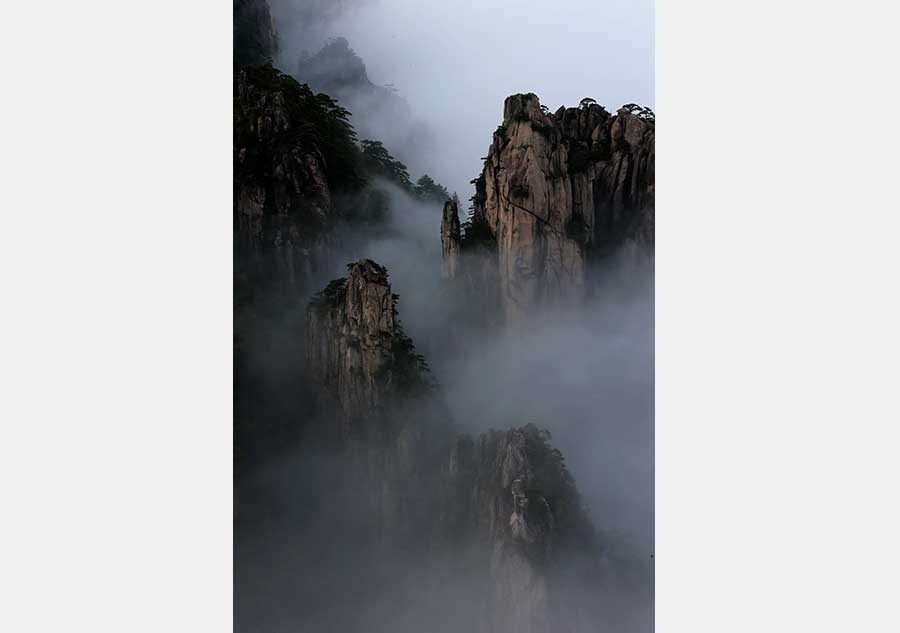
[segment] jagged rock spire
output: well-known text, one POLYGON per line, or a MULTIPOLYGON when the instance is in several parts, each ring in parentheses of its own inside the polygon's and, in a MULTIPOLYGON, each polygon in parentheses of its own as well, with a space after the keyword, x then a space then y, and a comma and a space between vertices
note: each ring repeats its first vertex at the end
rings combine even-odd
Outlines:
MULTIPOLYGON (((329 397, 338 401, 356 484, 360 514, 371 519, 368 527, 382 543, 398 543, 406 550, 462 552, 476 556, 468 573, 486 589, 471 608, 472 629, 490 632, 549 633, 576 629, 564 586, 556 579, 560 563, 568 552, 590 562, 596 555, 593 529, 560 452, 550 446, 550 434, 531 424, 503 431, 491 430, 476 437, 452 433, 452 422, 434 409, 436 401, 431 399, 412 416, 403 414, 401 382, 404 352, 413 346, 401 330, 386 269, 368 259, 349 264, 349 276, 333 281, 311 302, 307 316, 307 363, 312 377, 329 397), (438 425, 425 431, 422 416, 436 418, 438 425), (395 418, 389 427, 382 425, 389 416, 395 418)), ((447 203, 444 215, 449 225, 456 214, 455 204, 447 203)), ((440 596, 441 586, 437 580, 433 590, 440 596)))
MULTIPOLYGON (((629 105, 612 114, 587 98, 577 108, 560 108, 555 114, 542 107, 536 94, 515 94, 505 100, 503 122, 495 132, 481 176, 477 179, 472 225, 484 226, 494 239, 497 260, 500 301, 507 320, 517 320, 545 306, 579 302, 585 297, 589 258, 605 256, 632 242, 646 252, 652 252, 654 239, 654 202, 655 120, 651 111, 629 105)), ((461 242, 465 249, 468 235, 461 242)))
POLYGON ((307 312, 306 345, 307 366, 312 378, 324 386, 338 401, 344 416, 345 433, 350 434, 366 419, 371 419, 383 406, 391 388, 390 371, 394 361, 393 342, 397 334, 393 297, 386 270, 373 261, 367 259, 350 264, 348 277, 332 281, 313 301, 307 312))
POLYGON ((453 279, 458 275, 461 245, 460 240, 460 225, 457 204, 454 200, 450 199, 444 203, 441 227, 442 261, 442 279, 453 279))

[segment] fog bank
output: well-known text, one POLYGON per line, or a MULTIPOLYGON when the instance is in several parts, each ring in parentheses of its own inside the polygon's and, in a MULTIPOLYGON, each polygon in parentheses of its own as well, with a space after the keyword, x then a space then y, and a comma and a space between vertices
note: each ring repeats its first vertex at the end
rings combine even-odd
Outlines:
POLYGON ((433 176, 465 200, 471 195, 469 181, 479 173, 493 131, 502 120, 503 100, 512 93, 534 92, 552 111, 563 105, 574 106, 587 95, 612 111, 628 102, 654 107, 653 0, 574 0, 564 3, 505 0, 460 0, 451 3, 414 0, 360 0, 340 2, 301 0, 273 0, 273 10, 282 40, 281 65, 290 71, 304 49, 314 54, 330 37, 345 37, 365 63, 370 80, 379 85, 391 84, 409 102, 413 115, 425 121, 436 139, 427 163, 435 165, 433 176))

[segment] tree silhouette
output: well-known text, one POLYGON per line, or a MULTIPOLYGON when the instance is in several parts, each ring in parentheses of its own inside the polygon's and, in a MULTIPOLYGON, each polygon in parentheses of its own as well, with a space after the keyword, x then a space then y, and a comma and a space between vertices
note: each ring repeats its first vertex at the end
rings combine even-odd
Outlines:
POLYGON ((406 166, 392 156, 380 141, 370 140, 362 140, 361 144, 364 163, 367 169, 372 175, 384 177, 407 189, 411 187, 410 177, 406 166))
POLYGON ((414 194, 422 200, 431 201, 442 203, 450 198, 450 194, 446 188, 435 181, 429 176, 425 174, 418 180, 414 189, 414 194))
POLYGON ((643 107, 632 103, 622 106, 622 109, 639 118, 655 123, 655 113, 648 107, 643 107))

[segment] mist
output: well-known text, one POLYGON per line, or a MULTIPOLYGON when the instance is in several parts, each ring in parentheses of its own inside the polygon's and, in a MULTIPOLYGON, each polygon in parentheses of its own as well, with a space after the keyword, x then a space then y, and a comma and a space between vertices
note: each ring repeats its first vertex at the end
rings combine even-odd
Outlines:
POLYGON ((654 316, 653 262, 626 252, 602 261, 593 272, 590 302, 579 308, 546 310, 523 324, 483 330, 467 325, 457 315, 480 308, 459 305, 458 297, 446 291, 440 280, 441 251, 439 237, 442 205, 422 203, 387 181, 376 181, 375 186, 389 194, 391 211, 387 227, 382 231, 345 227, 339 232, 343 255, 323 278, 344 276, 346 262, 368 257, 387 267, 393 291, 400 296, 399 315, 405 328, 427 359, 441 386, 442 395, 461 430, 472 433, 533 423, 549 430, 566 459, 598 529, 626 535, 647 561, 652 551, 654 316))
POLYGON ((626 250, 595 265, 587 304, 579 308, 547 309, 523 323, 484 330, 467 324, 457 316, 489 307, 459 305, 459 298, 440 284, 440 205, 421 203, 390 183, 378 182, 377 186, 390 194, 392 212, 387 230, 373 236, 371 232, 348 229, 342 235, 348 258, 371 258, 388 267, 393 291, 400 295, 399 314, 405 328, 424 353, 440 385, 440 397, 460 431, 478 434, 491 428, 504 429, 532 423, 551 432, 555 446, 563 452, 595 527, 600 532, 620 590, 618 610, 626 603, 639 614, 632 630, 646 630, 652 618, 651 601, 653 535, 654 421, 654 305, 653 260, 626 250))
MULTIPOLYGON (((625 253, 595 263, 588 302, 579 309, 549 309, 514 327, 477 327, 466 316, 491 307, 465 304, 441 282, 440 204, 422 202, 391 182, 376 180, 368 185, 387 194, 391 213, 383 225, 342 224, 334 228, 331 263, 319 269, 272 316, 249 327, 249 363, 268 395, 263 409, 272 420, 298 420, 296 434, 278 438, 279 450, 245 474, 238 487, 244 514, 236 535, 236 631, 418 631, 438 620, 449 631, 473 630, 466 611, 477 595, 481 576, 464 565, 465 552, 442 552, 453 561, 431 561, 444 579, 442 601, 434 603, 420 556, 404 550, 374 561, 363 534, 368 527, 351 493, 354 485, 343 457, 305 432, 321 422, 328 427, 331 413, 308 405, 313 395, 296 377, 302 374, 302 323, 306 303, 331 279, 346 276, 346 263, 369 257, 387 268, 403 327, 426 358, 440 386, 436 396, 455 430, 474 434, 532 423, 551 432, 554 446, 561 449, 604 548, 607 564, 604 594, 590 597, 606 610, 600 631, 652 631, 653 475, 653 261, 625 253)), ((408 167, 413 181, 425 172, 467 201, 509 94, 534 91, 551 111, 590 96, 613 111, 627 102, 653 106, 653 6, 651 1, 543 3, 462 1, 453 3, 371 0, 271 0, 281 50, 275 65, 305 82, 301 63, 337 37, 346 38, 372 85, 353 80, 339 85, 359 137, 379 140, 408 167)), ((334 76, 358 72, 357 61, 347 55, 348 66, 333 68, 334 76)))
MULTIPOLYGON (((433 139, 415 156, 404 158, 417 175, 425 171, 466 200, 471 189, 470 181, 479 173, 492 133, 502 119, 503 100, 511 94, 533 92, 554 112, 559 106, 575 107, 582 98, 589 96, 612 111, 629 102, 654 107, 654 0, 574 0, 563 3, 510 0, 459 0, 455 2, 423 2, 419 0, 360 0, 340 2, 301 0, 272 0, 273 10, 282 41, 281 67, 290 72, 304 49, 314 54, 329 38, 344 37, 365 63, 370 81, 378 85, 392 85, 409 104, 414 118, 424 121, 433 139)), ((355 126, 366 113, 353 111, 355 126)), ((396 156, 401 148, 385 143, 396 156)))
MULTIPOLYGON (((605 608, 603 630, 646 631, 652 627, 653 477, 653 263, 627 252, 601 262, 593 276, 591 300, 580 309, 546 310, 524 323, 498 328, 476 328, 459 316, 489 307, 464 305, 440 280, 440 204, 419 201, 389 181, 377 180, 370 185, 388 194, 391 214, 381 226, 343 225, 336 227, 333 265, 317 272, 302 295, 286 303, 282 315, 259 325, 259 362, 273 383, 271 392, 298 401, 277 407, 273 415, 301 420, 312 415, 303 428, 333 427, 332 411, 313 411, 298 403, 314 396, 283 378, 303 373, 300 329, 307 300, 330 279, 346 275, 346 263, 368 257, 387 267, 393 292, 399 295, 399 319, 428 361, 439 384, 438 410, 449 412, 449 418, 435 421, 455 432, 477 433, 532 424, 551 431, 554 445, 562 452, 605 550, 607 582, 601 595, 589 598, 605 608)), ((237 553, 239 630, 250 630, 266 621, 270 630, 289 630, 301 624, 323 630, 414 631, 432 620, 436 609, 421 558, 402 550, 375 560, 363 536, 369 529, 352 498, 353 482, 344 456, 303 435, 243 480, 241 494, 248 523, 241 526, 237 553), (352 590, 357 591, 354 615, 345 614, 335 593, 352 590), (385 604, 407 604, 405 612, 385 611, 385 604), (366 592, 373 582, 381 586, 381 592, 366 592)), ((441 591, 447 631, 465 630, 472 623, 459 617, 474 603, 482 576, 456 561, 435 564, 445 581, 441 591), (457 581, 446 584, 449 574, 458 574, 457 581)), ((410 416, 420 423, 432 413, 420 409, 410 416)))

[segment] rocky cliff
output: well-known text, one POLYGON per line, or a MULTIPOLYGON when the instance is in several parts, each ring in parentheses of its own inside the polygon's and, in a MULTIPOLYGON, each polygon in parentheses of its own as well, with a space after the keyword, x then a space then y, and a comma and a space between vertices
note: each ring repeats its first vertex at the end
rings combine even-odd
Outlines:
MULTIPOLYGON (((559 581, 558 564, 573 552, 591 564, 596 555, 593 531, 560 452, 551 447, 549 434, 532 425, 506 431, 490 431, 476 437, 453 434, 453 424, 441 407, 424 362, 398 324, 397 297, 391 291, 386 270, 369 259, 350 264, 348 277, 331 282, 311 303, 307 312, 306 356, 310 379, 321 386, 324 400, 333 402, 353 468, 359 468, 359 502, 372 522, 380 545, 402 542, 405 549, 422 552, 422 565, 459 565, 464 552, 474 552, 466 581, 485 588, 472 608, 473 625, 486 632, 548 633, 568 629, 577 607, 567 603, 566 586, 559 581)), ((444 592, 436 566, 432 592, 444 592)))
POLYGON ((348 277, 334 280, 313 298, 307 310, 305 332, 307 379, 318 386, 324 419, 343 447, 359 488, 355 495, 369 525, 369 535, 379 547, 406 546, 420 550, 428 545, 425 539, 436 499, 433 493, 439 473, 428 469, 438 446, 446 440, 436 422, 443 413, 438 410, 424 412, 421 403, 435 388, 427 366, 403 331, 397 315, 397 295, 392 293, 386 269, 371 260, 362 260, 348 265, 348 277))
POLYGON ((233 0, 233 56, 235 64, 258 64, 275 57, 278 51, 278 39, 271 12, 270 0, 233 0))
POLYGON ((234 123, 233 146, 234 180, 234 227, 239 241, 252 247, 276 253, 276 259, 284 268, 284 277, 293 277, 309 265, 310 251, 319 247, 332 216, 332 196, 326 173, 325 157, 315 142, 299 133, 307 123, 302 101, 315 98, 304 87, 287 82, 271 67, 245 67, 235 72, 233 111, 234 123))
POLYGON ((412 342, 403 332, 397 317, 397 296, 392 294, 386 269, 371 260, 362 260, 348 265, 349 276, 333 281, 313 299, 307 312, 305 348, 310 377, 339 403, 343 424, 343 431, 346 436, 366 433, 400 398, 426 395, 431 388, 429 374, 423 359, 416 354, 412 342))
POLYGON ((484 546, 489 580, 483 608, 482 625, 485 631, 533 633, 549 633, 562 630, 573 630, 578 613, 584 606, 567 599, 566 593, 571 589, 558 575, 561 560, 571 563, 574 553, 586 572, 578 581, 585 583, 597 582, 594 573, 597 551, 590 522, 580 503, 580 498, 560 452, 551 446, 549 433, 530 424, 503 432, 492 430, 473 438, 461 436, 451 450, 447 471, 457 486, 458 498, 468 500, 448 513, 462 523, 456 529, 484 546))
POLYGON ((505 99, 503 123, 495 131, 482 174, 477 178, 471 226, 475 231, 466 231, 462 241, 494 241, 500 300, 505 316, 513 321, 544 305, 578 302, 584 298, 590 260, 611 254, 628 243, 652 254, 654 239, 654 200, 655 120, 651 111, 633 105, 625 106, 614 115, 587 98, 576 108, 561 108, 551 114, 533 94, 516 94, 505 99))
POLYGON ((328 95, 314 92, 307 86, 267 64, 235 68, 233 83, 233 146, 234 186, 233 205, 236 246, 243 249, 241 260, 248 264, 258 260, 266 264, 265 278, 295 282, 308 275, 311 269, 321 268, 332 251, 333 225, 343 209, 364 206, 357 198, 365 182, 354 130, 349 122, 350 114, 328 95), (335 201, 340 197, 345 204, 339 208, 335 201))
POLYGON ((453 279, 457 276, 460 263, 461 237, 457 205, 455 201, 447 200, 444 205, 442 215, 441 231, 442 259, 442 279, 453 279))

